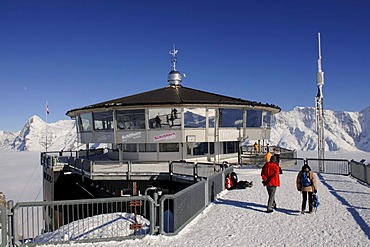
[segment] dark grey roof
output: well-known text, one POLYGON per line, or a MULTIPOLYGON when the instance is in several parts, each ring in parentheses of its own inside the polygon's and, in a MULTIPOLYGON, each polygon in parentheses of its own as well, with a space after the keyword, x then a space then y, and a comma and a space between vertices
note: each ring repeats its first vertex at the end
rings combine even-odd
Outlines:
POLYGON ((197 104, 202 105, 206 104, 235 105, 242 105, 259 106, 275 108, 279 111, 282 110, 278 106, 271 104, 264 104, 260 102, 251 101, 240 99, 203 91, 176 85, 178 86, 169 86, 133 95, 111 100, 68 111, 65 115, 76 115, 74 114, 70 114, 76 111, 100 108, 105 108, 115 106, 124 106, 147 105, 168 105, 191 104, 197 104))

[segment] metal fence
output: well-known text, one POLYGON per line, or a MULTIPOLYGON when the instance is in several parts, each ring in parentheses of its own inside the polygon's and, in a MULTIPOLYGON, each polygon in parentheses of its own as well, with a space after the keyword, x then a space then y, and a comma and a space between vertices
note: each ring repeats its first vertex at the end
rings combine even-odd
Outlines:
POLYGON ((344 175, 348 175, 350 174, 349 167, 349 161, 344 159, 321 159, 309 158, 305 159, 301 158, 296 158, 294 163, 296 164, 292 165, 289 165, 289 163, 284 163, 285 159, 282 160, 282 165, 283 170, 300 171, 303 165, 307 164, 308 165, 309 165, 312 171, 320 173, 333 174, 344 175))
POLYGON ((165 195, 160 199, 159 222, 159 233, 166 235, 175 235, 178 233, 208 205, 215 199, 216 195, 226 188, 224 185, 226 174, 230 173, 234 171, 234 167, 229 167, 205 179, 200 181, 185 189, 173 195, 165 195))
MULTIPOLYGON (((27 202, 21 202, 14 205, 12 200, 8 202, 7 209, 0 206, 1 222, 1 239, 0 246, 32 246, 46 244, 96 242, 100 241, 121 240, 129 238, 139 238, 149 234, 162 233, 168 235, 176 234, 182 229, 208 205, 212 202, 221 191, 225 189, 224 185, 226 174, 232 172, 233 168, 224 164, 202 163, 196 163, 179 161, 170 163, 166 170, 170 173, 169 178, 175 181, 187 182, 192 185, 173 195, 160 195, 156 189, 151 195, 145 191, 145 195, 141 196, 119 197, 82 200, 27 202)), ((44 166, 63 166, 73 160, 73 166, 77 169, 88 171, 89 169, 85 164, 84 160, 79 161, 74 157, 64 157, 42 156, 44 166)))
POLYGON ((7 244, 7 230, 8 232, 7 225, 7 214, 6 207, 5 207, 2 205, 0 205, 0 240, 0 247, 6 246, 7 244))
POLYGON ((151 197, 147 196, 135 196, 133 197, 124 197, 106 198, 86 200, 51 201, 37 202, 25 202, 17 203, 13 208, 10 201, 10 206, 12 213, 12 244, 18 246, 26 246, 44 244, 53 244, 73 242, 94 242, 101 241, 120 240, 128 238, 141 237, 154 232, 154 224, 150 224, 155 220, 154 211, 155 203, 151 197))
POLYGON ((349 164, 351 176, 352 176, 361 181, 370 185, 370 164, 367 164, 367 165, 361 162, 357 162, 353 160, 351 160, 349 164))
MULTIPOLYGON (((306 159, 297 157, 297 152, 293 150, 280 149, 280 161, 279 165, 281 166, 283 170, 290 170, 299 171, 304 164, 308 164, 311 168, 312 171, 330 174, 334 174, 349 175, 350 171, 349 161, 344 159, 324 159, 308 158, 306 159)), ((242 164, 244 164, 261 167, 265 164, 264 154, 259 153, 257 154, 242 154, 242 164)), ((272 149, 276 150, 277 146, 272 149)))

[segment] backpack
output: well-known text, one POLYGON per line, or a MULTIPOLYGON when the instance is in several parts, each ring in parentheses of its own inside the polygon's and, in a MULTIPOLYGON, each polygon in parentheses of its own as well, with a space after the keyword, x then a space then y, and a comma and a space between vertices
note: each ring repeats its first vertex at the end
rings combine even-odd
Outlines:
POLYGON ((317 208, 320 204, 318 197, 319 196, 315 193, 313 193, 312 196, 312 207, 316 209, 317 209, 317 208))
POLYGON ((312 185, 309 175, 309 171, 304 171, 303 173, 302 171, 301 180, 301 186, 306 187, 308 187, 312 185))
POLYGON ((229 175, 231 175, 231 179, 234 186, 238 183, 238 178, 236 173, 234 172, 233 172, 229 175))
POLYGON ((234 188, 234 185, 231 177, 230 175, 230 173, 226 179, 225 184, 226 189, 230 190, 234 188))

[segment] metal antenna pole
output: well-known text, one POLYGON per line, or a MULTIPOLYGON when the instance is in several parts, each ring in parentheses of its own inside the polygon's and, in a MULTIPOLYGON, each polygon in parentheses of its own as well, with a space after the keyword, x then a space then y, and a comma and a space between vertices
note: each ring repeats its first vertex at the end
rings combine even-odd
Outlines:
POLYGON ((179 51, 175 49, 175 45, 173 45, 173 49, 171 50, 170 50, 169 54, 173 55, 172 56, 172 60, 171 58, 172 63, 171 68, 172 66, 173 70, 176 70, 176 64, 177 60, 176 55, 178 52, 179 51))
POLYGON ((322 87, 324 83, 324 72, 322 71, 321 62, 321 46, 320 33, 318 33, 318 71, 316 75, 317 86, 318 88, 318 92, 315 98, 315 106, 316 124, 316 128, 318 135, 318 153, 319 165, 319 169, 321 172, 324 171, 324 167, 323 160, 325 158, 324 127, 324 123, 323 100, 323 96, 322 87))

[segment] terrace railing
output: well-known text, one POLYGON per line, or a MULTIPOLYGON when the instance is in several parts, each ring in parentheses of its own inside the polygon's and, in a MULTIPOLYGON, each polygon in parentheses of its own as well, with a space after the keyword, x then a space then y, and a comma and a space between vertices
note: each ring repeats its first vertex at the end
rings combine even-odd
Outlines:
POLYGON ((23 202, 17 203, 14 207, 10 206, 12 213, 12 245, 19 246, 25 246, 45 244, 56 244, 74 242, 92 242, 118 240, 141 237, 154 233, 154 226, 155 218, 154 211, 155 203, 150 196, 135 196, 133 197, 122 197, 80 200, 56 201, 30 202, 23 202), (141 217, 145 214, 145 218, 141 217))

